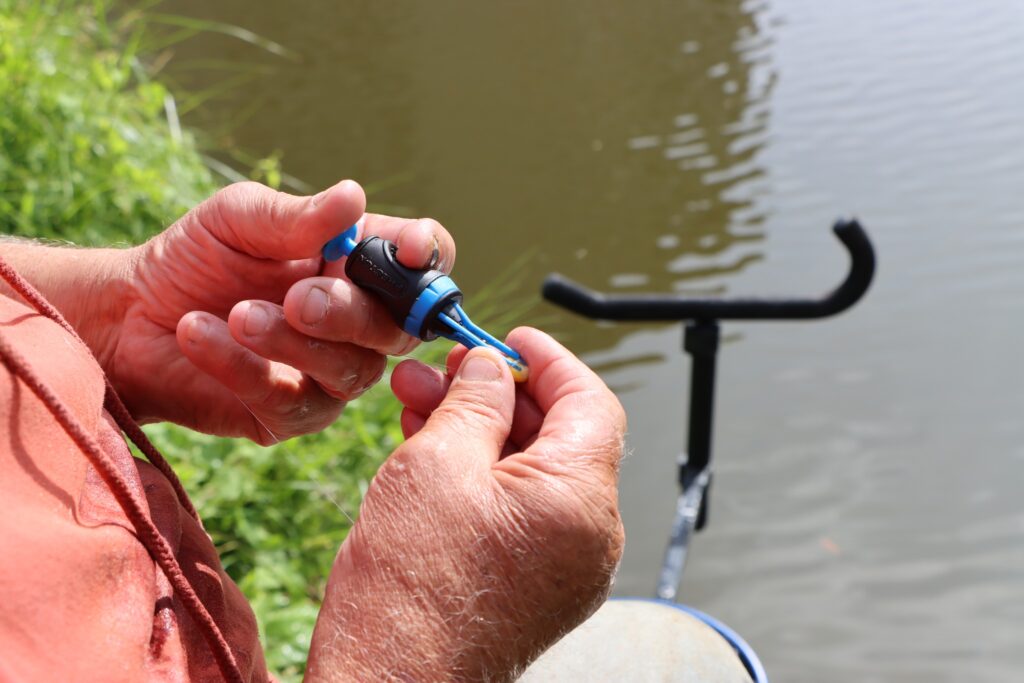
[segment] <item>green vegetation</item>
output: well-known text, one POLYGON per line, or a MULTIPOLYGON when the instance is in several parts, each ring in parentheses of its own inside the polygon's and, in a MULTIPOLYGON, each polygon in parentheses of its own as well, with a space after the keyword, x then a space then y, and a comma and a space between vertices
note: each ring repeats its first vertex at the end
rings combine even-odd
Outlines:
MULTIPOLYGON (((147 44, 147 14, 128 12, 115 16, 104 0, 88 4, 58 1, 0 0, 0 233, 65 240, 81 244, 134 243, 148 238, 214 191, 220 183, 204 161, 193 133, 177 124, 173 98, 145 67, 146 46, 168 41, 167 34, 147 44)), ((300 677, 328 571, 371 477, 387 454, 400 442, 399 406, 384 386, 349 404, 341 420, 325 432, 264 449, 247 442, 202 436, 167 424, 146 429, 180 474, 205 521, 227 569, 253 603, 258 618, 270 668, 285 681, 300 677)), ((149 19, 185 32, 169 36, 179 39, 203 27, 188 21, 153 15, 149 19)), ((273 183, 280 176, 274 158, 253 163, 253 175, 273 183)), ((214 25, 211 30, 232 34, 224 26, 214 25)))
POLYGON ((29 0, 0 0, 0 232, 35 237, 54 237, 85 245, 142 241, 216 189, 217 183, 201 158, 191 133, 169 124, 168 108, 174 106, 166 87, 149 78, 139 56, 144 28, 138 17, 109 22, 106 3, 36 2, 29 0))

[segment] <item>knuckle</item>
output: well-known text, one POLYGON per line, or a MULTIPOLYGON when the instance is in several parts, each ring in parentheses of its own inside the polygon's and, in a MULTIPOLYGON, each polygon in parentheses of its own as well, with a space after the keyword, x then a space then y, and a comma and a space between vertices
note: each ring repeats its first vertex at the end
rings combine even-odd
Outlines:
POLYGON ((269 220, 270 225, 279 230, 284 225, 283 220, 286 208, 285 205, 286 195, 280 191, 266 189, 261 194, 263 205, 269 220))
POLYGON ((377 384, 382 378, 386 370, 387 364, 386 358, 379 354, 374 354, 368 358, 362 359, 356 362, 354 368, 352 358, 345 358, 329 376, 335 379, 323 379, 317 376, 316 380, 326 394, 336 399, 343 400, 352 400, 363 394, 377 384))
POLYGON ((263 186, 254 181, 238 181, 230 184, 215 193, 214 197, 221 201, 232 202, 249 199, 256 195, 262 194, 263 186))
POLYGON ((357 319, 355 327, 356 332, 354 341, 361 342, 367 342, 376 336, 375 334, 380 326, 377 308, 367 296, 359 297, 359 311, 350 311, 347 315, 355 315, 357 319))
POLYGON ((606 454, 617 458, 621 455, 628 423, 625 411, 621 403, 609 389, 603 387, 599 390, 581 391, 573 398, 581 411, 600 416, 593 421, 594 428, 591 434, 590 445, 595 454, 606 454))
POLYGON ((607 404, 610 414, 610 423, 620 435, 624 435, 628 427, 628 416, 623 406, 616 396, 609 390, 605 388, 606 399, 605 403, 607 404))

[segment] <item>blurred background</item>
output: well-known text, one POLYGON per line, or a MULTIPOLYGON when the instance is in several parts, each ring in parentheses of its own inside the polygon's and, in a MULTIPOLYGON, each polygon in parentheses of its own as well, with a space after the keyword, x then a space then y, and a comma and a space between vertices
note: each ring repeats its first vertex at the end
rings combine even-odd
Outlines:
MULTIPOLYGON (((843 279, 848 259, 828 229, 838 215, 857 215, 874 240, 880 261, 875 283, 862 303, 838 319, 809 323, 726 324, 720 358, 710 526, 694 540, 681 598, 736 628, 757 649, 774 681, 1016 681, 1024 661, 1019 643, 1024 616, 1024 371, 1018 357, 1022 332, 1024 225, 1024 5, 1016 0, 795 0, 556 3, 271 2, 174 0, 142 8, 114 4, 99 54, 136 52, 124 83, 146 83, 155 138, 172 140, 150 188, 193 188, 160 205, 147 194, 119 209, 137 227, 113 238, 139 240, 216 184, 248 175, 302 193, 350 176, 365 183, 375 210, 438 218, 459 242, 456 279, 469 294, 487 289, 498 273, 513 273, 485 295, 492 310, 529 305, 516 322, 540 324, 585 358, 616 389, 630 416, 629 455, 623 463, 621 493, 628 545, 615 590, 620 595, 651 595, 676 500, 675 459, 684 444, 688 369, 680 326, 594 324, 539 302, 540 281, 554 270, 601 291, 712 295, 819 295, 843 279), (200 170, 180 177, 184 139, 200 170)), ((51 217, 40 208, 57 190, 13 191, 12 125, 0 104, 7 158, 1 208, 18 217, 7 229, 29 234, 51 217)), ((301 668, 304 626, 288 632, 291 651, 271 660, 293 674, 301 668)), ((12 68, 11 34, 26 3, 8 3, 0 56, 12 68)), ((314 468, 291 501, 328 496, 314 468)), ((261 616, 292 606, 293 594, 317 595, 307 584, 262 607, 261 616)), ((110 239, 93 221, 82 221, 85 242, 110 239)), ((222 448, 168 433, 172 447, 222 448)), ((243 586, 250 595, 278 586, 266 576, 243 586)), ((108 188, 82 205, 109 205, 118 188, 108 188)), ((225 523, 222 550, 236 548, 225 523)), ((50 14, 77 12, 59 2, 50 14)))

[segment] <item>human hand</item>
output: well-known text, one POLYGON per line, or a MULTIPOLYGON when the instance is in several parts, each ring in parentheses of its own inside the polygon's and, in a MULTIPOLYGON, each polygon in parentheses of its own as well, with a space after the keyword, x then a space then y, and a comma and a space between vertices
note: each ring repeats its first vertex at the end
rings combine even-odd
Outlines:
POLYGON ((338 554, 313 640, 306 680, 511 680, 539 654, 592 613, 606 597, 622 550, 623 533, 617 507, 617 477, 626 419, 618 401, 597 376, 559 344, 539 331, 521 327, 509 336, 508 343, 522 353, 531 368, 527 384, 516 388, 504 362, 490 350, 457 348, 448 359, 454 380, 414 361, 406 361, 393 372, 392 388, 406 407, 402 425, 409 439, 385 462, 367 492, 357 522, 338 554))
MULTIPOLYGON (((343 263, 323 264, 320 247, 365 215, 365 194, 357 183, 346 180, 313 197, 294 197, 255 183, 239 183, 221 190, 149 242, 132 251, 133 291, 107 369, 137 420, 170 420, 211 434, 246 437, 263 444, 322 429, 336 419, 347 402, 378 382, 385 368, 385 355, 408 353, 418 342, 398 328, 382 304, 344 278, 343 263)), ((435 220, 411 220, 368 214, 362 220, 361 234, 376 234, 398 244, 398 259, 407 267, 424 268, 432 261, 449 272, 456 252, 451 236, 435 220)))

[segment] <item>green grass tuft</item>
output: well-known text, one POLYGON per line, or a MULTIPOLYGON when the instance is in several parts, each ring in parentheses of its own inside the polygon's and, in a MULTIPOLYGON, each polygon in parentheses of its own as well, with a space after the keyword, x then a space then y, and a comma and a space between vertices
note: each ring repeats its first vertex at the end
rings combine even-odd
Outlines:
POLYGON ((218 185, 197 151, 193 134, 176 124, 172 96, 162 84, 149 78, 136 50, 141 29, 138 21, 109 21, 109 5, 101 0, 90 4, 54 1, 0 0, 0 232, 33 237, 57 238, 85 245, 138 242, 153 234, 214 191, 218 185))

